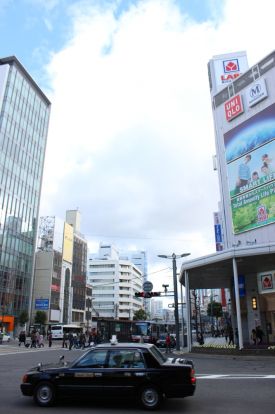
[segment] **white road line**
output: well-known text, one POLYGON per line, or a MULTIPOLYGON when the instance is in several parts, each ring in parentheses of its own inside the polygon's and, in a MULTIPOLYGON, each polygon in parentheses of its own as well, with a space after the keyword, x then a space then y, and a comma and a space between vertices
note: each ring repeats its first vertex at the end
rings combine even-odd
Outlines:
POLYGON ((251 374, 219 374, 215 375, 211 374, 197 374, 196 377, 198 379, 245 379, 275 379, 275 375, 251 374))

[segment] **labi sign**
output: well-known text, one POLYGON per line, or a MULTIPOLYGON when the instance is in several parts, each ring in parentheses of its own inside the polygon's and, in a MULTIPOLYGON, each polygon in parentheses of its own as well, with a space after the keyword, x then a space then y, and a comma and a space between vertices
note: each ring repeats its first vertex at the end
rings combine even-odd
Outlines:
POLYGON ((233 119, 240 115, 240 114, 244 112, 241 95, 236 95, 224 104, 225 110, 226 120, 229 122, 233 119))

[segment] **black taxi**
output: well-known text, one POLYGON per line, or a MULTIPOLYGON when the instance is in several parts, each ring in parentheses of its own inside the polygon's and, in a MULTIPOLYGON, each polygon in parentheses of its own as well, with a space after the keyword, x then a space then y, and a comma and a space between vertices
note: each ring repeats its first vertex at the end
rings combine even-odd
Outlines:
POLYGON ((193 361, 189 360, 165 357, 155 345, 142 343, 118 343, 114 344, 101 344, 91 349, 73 362, 66 362, 62 356, 57 364, 39 364, 24 375, 21 386, 22 393, 26 396, 33 396, 35 402, 40 406, 52 406, 58 397, 66 396, 75 397, 103 398, 124 396, 123 398, 131 397, 137 398, 142 407, 149 410, 153 410, 159 407, 163 398, 181 398, 194 395, 196 383, 193 361))

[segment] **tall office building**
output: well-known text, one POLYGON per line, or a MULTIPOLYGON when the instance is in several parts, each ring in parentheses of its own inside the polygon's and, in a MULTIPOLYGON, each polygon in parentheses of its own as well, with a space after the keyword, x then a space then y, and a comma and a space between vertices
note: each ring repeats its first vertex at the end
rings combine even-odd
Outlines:
POLYGON ((22 310, 29 310, 32 282, 37 225, 43 169, 46 145, 50 111, 50 102, 18 60, 13 56, 0 59, 0 324, 4 325, 7 331, 13 331, 14 323, 22 310))
POLYGON ((99 317, 111 318, 125 320, 132 319, 136 311, 142 308, 142 301, 140 297, 135 297, 135 293, 142 291, 142 273, 139 268, 132 263, 129 259, 120 257, 119 252, 114 245, 101 243, 97 255, 93 254, 89 255, 88 264, 88 283, 92 286, 93 294, 93 308, 99 317))

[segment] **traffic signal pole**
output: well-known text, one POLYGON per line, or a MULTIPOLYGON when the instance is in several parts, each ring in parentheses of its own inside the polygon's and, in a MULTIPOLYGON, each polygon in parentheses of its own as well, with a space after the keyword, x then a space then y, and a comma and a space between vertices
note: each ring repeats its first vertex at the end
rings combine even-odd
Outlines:
POLYGON ((178 304, 178 298, 177 279, 177 273, 176 260, 176 256, 173 252, 172 256, 173 272, 174 293, 174 297, 175 309, 174 308, 175 315, 175 320, 176 340, 176 350, 179 351, 180 349, 180 344, 179 327, 179 323, 178 304))

